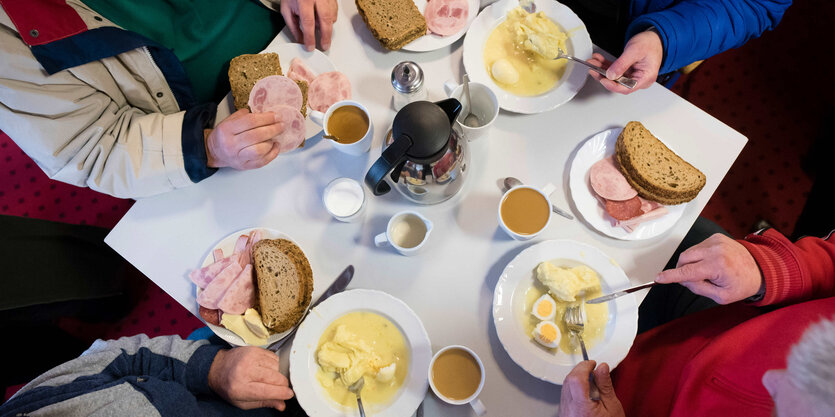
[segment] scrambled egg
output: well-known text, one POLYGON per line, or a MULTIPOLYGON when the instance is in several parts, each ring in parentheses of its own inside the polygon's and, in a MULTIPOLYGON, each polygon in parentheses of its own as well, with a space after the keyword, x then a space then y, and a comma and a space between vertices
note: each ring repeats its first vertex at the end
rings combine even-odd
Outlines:
POLYGON ((594 291, 599 291, 601 287, 599 278, 595 272, 590 268, 584 265, 568 268, 558 267, 548 262, 542 262, 535 268, 535 276, 549 291, 553 295, 559 300, 567 302, 575 302, 578 296, 583 296, 594 291))

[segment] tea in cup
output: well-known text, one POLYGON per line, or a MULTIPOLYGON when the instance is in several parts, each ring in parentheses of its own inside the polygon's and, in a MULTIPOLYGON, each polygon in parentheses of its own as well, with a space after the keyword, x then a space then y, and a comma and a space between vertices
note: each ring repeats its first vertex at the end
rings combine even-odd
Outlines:
POLYGON ((444 402, 454 405, 469 404, 478 415, 485 415, 486 409, 478 398, 485 382, 485 376, 484 367, 479 357, 469 348, 459 345, 451 345, 440 350, 434 355, 429 368, 429 381, 432 391, 444 402))
POLYGON ((324 134, 333 137, 334 146, 339 150, 352 155, 359 155, 369 150, 373 137, 373 126, 367 109, 358 102, 350 100, 343 100, 331 105, 324 114, 316 111, 311 111, 310 116, 311 120, 324 127, 324 134))
POLYGON ((541 190, 535 187, 526 185, 520 185, 512 188, 505 193, 499 205, 498 220, 501 227, 515 240, 528 240, 536 236, 548 226, 552 215, 551 202, 549 196, 556 188, 551 184, 549 184, 541 190))
POLYGON ((410 211, 406 211, 395 214, 389 221, 385 232, 380 234, 375 237, 375 246, 380 247, 389 245, 403 255, 410 256, 417 254, 422 249, 433 227, 432 222, 416 212, 410 211))

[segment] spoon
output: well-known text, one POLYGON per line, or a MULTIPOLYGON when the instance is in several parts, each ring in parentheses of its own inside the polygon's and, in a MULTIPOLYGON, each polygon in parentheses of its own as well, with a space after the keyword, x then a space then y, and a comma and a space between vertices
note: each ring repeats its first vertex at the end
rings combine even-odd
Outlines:
MULTIPOLYGON (((506 177, 503 182, 504 186, 504 192, 516 186, 524 185, 520 180, 514 177, 506 177)), ((574 220, 574 216, 567 212, 559 208, 552 204, 551 208, 553 212, 554 212, 570 220, 574 220)))
POLYGON ((463 124, 469 127, 479 127, 481 123, 478 117, 472 111, 472 103, 469 86, 469 79, 468 74, 464 74, 463 79, 463 85, 464 95, 466 96, 467 104, 467 113, 463 120, 463 124))
POLYGON ((336 137, 331 135, 323 134, 323 138, 332 140, 338 143, 339 143, 339 139, 336 137))
POLYGON ((349 391, 356 394, 357 398, 358 407, 361 417, 365 417, 365 414, 360 395, 360 393, 364 385, 364 377, 360 377, 359 379, 348 387, 349 391))

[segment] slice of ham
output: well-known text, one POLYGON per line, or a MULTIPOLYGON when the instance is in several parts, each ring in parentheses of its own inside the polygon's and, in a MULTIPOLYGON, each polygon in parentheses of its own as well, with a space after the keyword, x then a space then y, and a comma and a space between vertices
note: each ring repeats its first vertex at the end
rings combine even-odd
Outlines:
POLYGON ((209 309, 217 309, 220 301, 223 295, 242 270, 240 264, 236 262, 232 262, 218 274, 216 278, 209 283, 197 297, 198 304, 209 309))
POLYGON ((213 251, 213 258, 215 262, 219 261, 225 257, 222 249, 218 248, 213 251))
POLYGON ((606 200, 604 205, 607 213, 616 220, 627 220, 645 214, 642 210, 642 203, 640 198, 636 196, 631 199, 623 201, 606 200))
POLYGON ((297 57, 292 59, 290 64, 290 68, 286 76, 291 79, 297 81, 304 81, 310 84, 315 79, 316 75, 307 65, 304 61, 297 57))
POLYGON ((245 267, 246 265, 251 263, 251 258, 252 248, 255 243, 261 239, 261 231, 258 229, 254 229, 247 237, 247 242, 245 248, 241 252, 240 263, 242 267, 245 267))
POLYGON ((233 255, 234 254, 240 255, 244 250, 247 244, 249 239, 249 235, 240 235, 237 240, 234 247, 233 251, 233 255))
POLYGON ((331 71, 319 75, 312 81, 308 90, 308 104, 311 109, 325 113, 330 106, 339 101, 351 98, 351 86, 350 82, 346 76, 340 72, 336 71, 331 71))
POLYGON ((280 122, 283 128, 282 132, 272 139, 278 143, 280 147, 279 151, 280 153, 292 151, 297 148, 304 142, 306 131, 304 117, 297 108, 284 105, 276 105, 264 109, 274 113, 277 121, 280 122))
POLYGON ((300 89, 296 82, 287 77, 276 75, 265 77, 258 81, 251 90, 248 104, 252 113, 260 113, 270 111, 269 109, 278 105, 285 105, 300 111, 303 103, 303 97, 300 89))
POLYGON ((589 177, 592 188, 595 193, 608 200, 623 201, 629 200, 635 198, 638 193, 629 183, 617 167, 612 155, 599 161, 592 165, 589 172, 589 177))
POLYGON ((465 27, 469 16, 469 6, 467 0, 431 0, 427 3, 424 14, 427 26, 430 31, 441 36, 447 36, 456 34, 465 27))
POLYGON ((255 306, 255 295, 252 268, 252 264, 247 264, 232 283, 226 291, 218 304, 218 308, 225 313, 230 314, 242 314, 249 308, 255 306))
POLYGON ((238 255, 232 255, 232 256, 225 258, 199 269, 192 270, 189 274, 191 281, 201 289, 206 287, 219 273, 233 262, 238 263, 238 255))

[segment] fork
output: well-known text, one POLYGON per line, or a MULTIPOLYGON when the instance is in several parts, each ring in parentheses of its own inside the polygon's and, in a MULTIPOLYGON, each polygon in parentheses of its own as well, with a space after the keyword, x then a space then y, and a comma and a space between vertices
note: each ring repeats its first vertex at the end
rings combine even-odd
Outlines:
MULTIPOLYGON (((583 358, 587 361, 589 358, 585 344, 582 335, 584 328, 585 315, 584 302, 577 305, 571 305, 567 307, 564 316, 564 320, 567 328, 571 334, 578 339, 580 344, 583 358)), ((589 395, 592 400, 599 400, 599 391, 595 383, 593 374, 589 374, 590 393, 589 395)))

